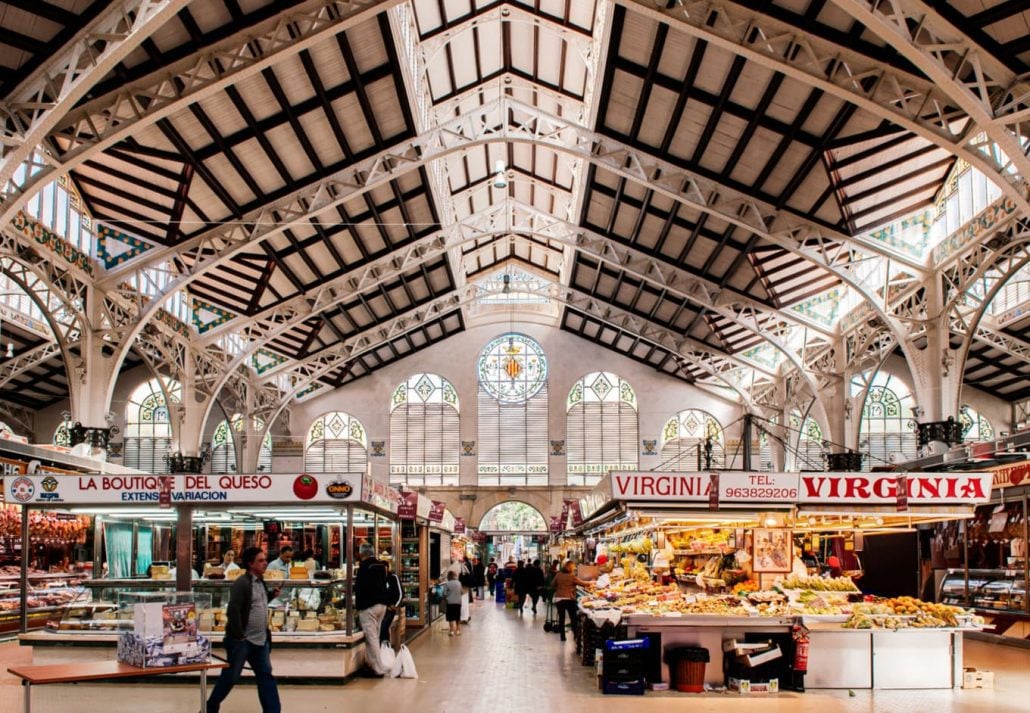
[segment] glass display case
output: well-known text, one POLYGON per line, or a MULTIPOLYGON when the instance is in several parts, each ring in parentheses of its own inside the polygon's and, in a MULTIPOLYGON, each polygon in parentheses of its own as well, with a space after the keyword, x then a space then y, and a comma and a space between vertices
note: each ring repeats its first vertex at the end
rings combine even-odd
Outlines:
MULTIPOLYGON (((272 631, 296 634, 353 633, 347 630, 347 605, 349 598, 349 583, 347 579, 334 578, 319 580, 281 580, 267 582, 271 588, 282 587, 280 594, 271 604, 269 611, 269 625, 272 631)), ((120 607, 118 603, 130 595, 136 598, 143 594, 158 596, 174 594, 175 582, 171 580, 139 579, 103 580, 84 581, 76 597, 61 607, 59 615, 53 618, 48 628, 65 632, 116 632, 133 629, 132 608, 120 607)), ((197 580, 193 584, 192 592, 204 602, 197 610, 199 630, 216 636, 225 630, 226 612, 232 582, 227 580, 197 580)))
POLYGON ((403 522, 401 532, 400 569, 399 574, 404 597, 403 605, 405 609, 407 622, 411 626, 424 626, 427 621, 426 599, 427 581, 427 570, 425 566, 426 550, 426 529, 413 522, 403 522))
POLYGON ((949 569, 946 574, 940 588, 939 599, 942 603, 970 607, 977 609, 992 611, 1026 612, 1027 603, 1024 570, 980 569, 968 569, 968 597, 966 587, 966 571, 962 569, 949 569))
MULTIPOLYGON (((78 586, 84 579, 84 575, 71 573, 51 573, 37 572, 28 574, 28 586, 25 596, 28 618, 28 628, 43 628, 55 612, 68 603, 76 600, 82 595, 82 589, 78 586)), ((20 627, 20 609, 22 598, 19 575, 0 575, 0 632, 15 631, 20 627)))

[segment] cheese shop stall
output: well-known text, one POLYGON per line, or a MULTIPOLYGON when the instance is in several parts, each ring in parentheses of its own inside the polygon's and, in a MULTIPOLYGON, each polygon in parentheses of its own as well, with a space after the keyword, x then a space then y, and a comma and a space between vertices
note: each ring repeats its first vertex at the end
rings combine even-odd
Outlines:
POLYGON ((198 630, 211 639, 219 656, 230 585, 244 571, 223 560, 224 550, 258 546, 269 552, 270 565, 265 577, 272 586, 281 586, 281 594, 270 603, 269 622, 274 638, 272 661, 278 679, 342 680, 362 666, 364 641, 353 605, 353 576, 361 543, 372 543, 379 558, 399 567, 401 536, 397 515, 400 493, 366 474, 291 474, 135 476, 122 478, 87 474, 61 479, 57 488, 45 492, 39 482, 25 506, 31 509, 94 514, 94 570, 111 576, 86 579, 77 586, 75 598, 53 612, 44 631, 21 634, 20 644, 32 647, 33 663, 42 664, 114 659, 118 632, 133 627, 131 607, 122 606, 122 599, 143 593, 193 592, 204 605, 198 611, 198 630), (300 557, 317 542, 323 542, 322 559, 300 557), (286 543, 295 549, 290 563, 276 556, 286 543))
MULTIPOLYGON (((962 636, 983 622, 963 608, 921 601, 912 596, 863 594, 856 550, 877 536, 911 534, 922 524, 969 517, 974 506, 990 497, 990 475, 975 473, 755 473, 741 472, 699 473, 615 472, 579 502, 585 518, 581 531, 597 541, 602 574, 593 587, 580 591, 581 635, 578 644, 584 663, 592 663, 604 637, 619 634, 651 638, 650 681, 670 682, 669 650, 685 647, 706 649, 705 684, 745 691, 816 688, 952 688, 962 684, 962 636)), ((916 572, 897 572, 895 576, 916 581, 916 572)))

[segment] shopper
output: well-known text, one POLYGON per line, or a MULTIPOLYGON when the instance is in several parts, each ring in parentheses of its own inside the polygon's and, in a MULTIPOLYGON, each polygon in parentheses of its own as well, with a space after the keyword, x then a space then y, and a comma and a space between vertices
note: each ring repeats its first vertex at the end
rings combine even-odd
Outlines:
POLYGON ((495 584, 497 579, 498 567, 494 558, 491 558, 486 570, 486 576, 489 594, 492 599, 495 595, 495 584))
POLYGON ((390 640, 390 628, 403 599, 403 593, 400 580, 396 572, 391 571, 389 563, 384 561, 383 563, 386 571, 386 594, 385 598, 386 610, 380 628, 380 642, 390 640))
POLYGON ((478 557, 473 557, 473 588, 476 598, 483 599, 483 590, 486 580, 486 574, 485 567, 478 557))
POLYGON ((358 619, 365 638, 365 652, 366 668, 362 675, 374 678, 382 678, 386 672, 380 660, 380 628, 386 612, 386 569, 384 563, 374 558, 374 547, 368 542, 361 544, 359 548, 360 561, 355 577, 355 606, 358 611, 358 619))
POLYGON ((448 622, 449 636, 461 636, 460 623, 462 604, 465 598, 460 582, 453 571, 448 571, 446 581, 442 584, 444 600, 446 604, 446 621, 448 622))
POLYGON ((562 567, 560 572, 555 576, 554 583, 555 590, 554 601, 558 611, 558 623, 561 641, 566 641, 565 624, 565 617, 568 612, 570 622, 574 627, 577 610, 576 593, 576 586, 593 587, 592 583, 582 580, 573 574, 574 564, 569 559, 562 567))
POLYGON ((267 626, 269 601, 277 595, 277 590, 269 591, 263 578, 268 565, 266 554, 256 546, 243 551, 242 564, 246 572, 235 580, 230 589, 224 645, 229 666, 220 673, 206 706, 206 713, 218 713, 221 704, 238 681, 245 663, 249 664, 255 676, 262 713, 280 713, 281 707, 276 681, 273 676, 270 659, 271 633, 267 626))
POLYGON ((543 589, 545 581, 545 577, 540 564, 540 560, 536 559, 526 570, 527 586, 528 594, 532 601, 532 612, 537 614, 537 605, 543 589))
POLYGON ((462 622, 471 623, 471 608, 472 588, 474 583, 474 579, 472 565, 466 556, 460 561, 460 566, 458 579, 463 591, 464 597, 462 603, 461 616, 460 618, 462 622))
POLYGON ((520 614, 523 611, 525 598, 528 590, 527 571, 524 562, 520 560, 517 564, 513 576, 512 583, 516 598, 516 608, 520 614))

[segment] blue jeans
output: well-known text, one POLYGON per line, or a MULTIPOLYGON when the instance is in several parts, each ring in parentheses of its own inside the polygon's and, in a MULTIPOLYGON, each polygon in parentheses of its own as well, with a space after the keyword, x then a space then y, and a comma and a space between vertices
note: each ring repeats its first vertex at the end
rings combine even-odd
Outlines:
POLYGON ((237 640, 226 637, 224 641, 229 666, 220 673, 207 703, 207 713, 218 713, 221 703, 228 695, 240 678, 244 663, 249 663, 257 681, 258 694, 263 713, 281 713, 281 706, 276 682, 272 674, 270 659, 270 641, 263 646, 258 646, 245 640, 237 640))

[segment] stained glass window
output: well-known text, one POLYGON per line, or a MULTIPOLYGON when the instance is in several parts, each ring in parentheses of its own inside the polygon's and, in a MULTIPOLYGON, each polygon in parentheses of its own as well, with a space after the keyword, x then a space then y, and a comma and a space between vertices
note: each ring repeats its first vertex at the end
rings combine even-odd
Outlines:
POLYGON ((585 376, 573 385, 567 398, 567 421, 566 440, 567 484, 572 485, 594 485, 610 470, 636 470, 638 462, 638 425, 635 392, 627 381, 612 372, 593 372, 585 376))
MULTIPOLYGON (((242 414, 233 414, 231 429, 228 420, 221 421, 216 428, 212 436, 211 447, 211 473, 228 473, 237 471, 236 439, 234 434, 245 435, 245 422, 242 414)), ((257 468, 258 472, 272 472, 272 439, 270 433, 265 433, 259 455, 257 468)), ((264 422, 260 419, 255 419, 254 429, 258 434, 264 430, 264 422)))
MULTIPOLYGON (((168 466, 165 457, 169 452, 173 434, 169 409, 159 382, 154 378, 138 386, 127 402, 123 462, 125 466, 155 473, 168 473, 168 466)), ((165 385, 171 399, 177 403, 181 400, 181 385, 169 379, 165 385)))
POLYGON ((457 485, 459 469, 459 402, 456 390, 450 382, 435 374, 421 373, 413 375, 397 386, 391 398, 390 445, 390 464, 391 482, 413 485, 457 485))
POLYGON ((868 469, 878 465, 914 459, 918 454, 918 444, 912 412, 915 403, 909 387, 895 376, 880 372, 873 378, 862 412, 859 441, 860 451, 866 454, 863 460, 863 469, 868 469))
POLYGON ((802 422, 800 410, 792 410, 790 416, 790 442, 794 444, 795 452, 795 461, 794 465, 796 470, 813 470, 820 471, 824 470, 824 463, 822 441, 824 440, 821 428, 813 418, 806 416, 802 422))
POLYGON ((478 363, 478 425, 477 458, 478 480, 481 485, 546 485, 548 481, 548 409, 547 364, 543 351, 538 343, 526 335, 512 333, 500 336, 488 343, 481 353, 478 363))
POLYGON ((711 468, 725 468, 725 449, 723 429, 720 423, 709 413, 695 409, 688 409, 680 412, 668 420, 663 428, 661 436, 661 464, 658 470, 669 469, 692 470, 706 468, 705 449, 706 439, 711 438, 712 447, 711 458, 711 468))
POLYGON ((368 464, 366 431, 360 421, 343 412, 330 412, 317 417, 309 429, 305 454, 305 469, 312 472, 331 472, 364 473, 367 469, 368 464))
POLYGON ((526 335, 511 333, 497 338, 490 342, 481 354, 478 364, 478 372, 480 384, 492 396, 503 403, 520 403, 526 401, 541 391, 547 380, 547 363, 542 349, 536 341, 526 335))
POLYGON ((959 418, 962 428, 962 432, 963 440, 972 442, 993 440, 995 436, 994 428, 988 419, 968 405, 964 405, 960 408, 959 418))

